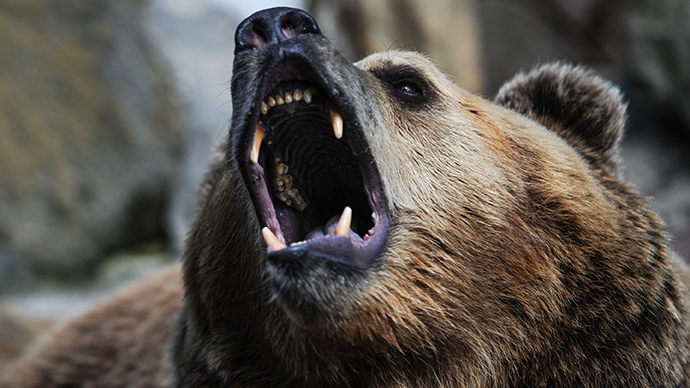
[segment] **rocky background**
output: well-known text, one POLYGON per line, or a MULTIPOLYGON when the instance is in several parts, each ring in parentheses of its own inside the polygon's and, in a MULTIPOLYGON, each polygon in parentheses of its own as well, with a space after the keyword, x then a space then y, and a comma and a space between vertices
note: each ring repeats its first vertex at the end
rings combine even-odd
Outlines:
MULTIPOLYGON (((273 5, 271 0, 247 2, 228 0, 3 0, 0 4, 0 367, 54 320, 74 315, 102 298, 115 285, 177 259, 195 203, 195 188, 209 161, 213 146, 225 137, 230 111, 228 84, 231 74, 234 29, 238 22, 256 10, 273 5)), ((668 222, 676 251, 690 259, 690 0, 306 0, 305 6, 317 19, 321 27, 352 60, 389 48, 413 49, 427 53, 461 86, 490 98, 504 81, 517 72, 554 59, 587 64, 622 87, 629 101, 630 129, 623 148, 628 179, 636 183, 668 222)), ((298 6, 303 2, 294 0, 287 5, 298 6)))

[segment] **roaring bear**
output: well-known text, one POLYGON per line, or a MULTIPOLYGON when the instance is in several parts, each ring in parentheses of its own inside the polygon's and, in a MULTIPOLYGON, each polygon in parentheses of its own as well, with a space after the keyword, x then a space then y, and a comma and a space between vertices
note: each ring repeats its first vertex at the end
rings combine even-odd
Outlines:
POLYGON ((5 387, 689 387, 687 269, 669 250, 663 224, 640 195, 620 179, 619 143, 625 126, 625 107, 618 89, 588 71, 563 64, 547 65, 509 80, 492 103, 458 88, 422 55, 396 50, 372 55, 353 65, 344 60, 307 13, 287 7, 256 12, 238 26, 232 83, 233 113, 229 138, 203 184, 203 199, 186 246, 181 270, 177 266, 58 329, 5 374, 5 387))

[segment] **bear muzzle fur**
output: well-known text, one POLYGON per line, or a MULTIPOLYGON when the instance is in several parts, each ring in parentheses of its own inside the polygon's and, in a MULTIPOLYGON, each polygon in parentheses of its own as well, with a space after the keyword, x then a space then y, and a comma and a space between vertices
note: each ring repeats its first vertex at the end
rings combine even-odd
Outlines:
POLYGON ((338 307, 341 293, 353 294, 386 247, 390 223, 386 199, 382 189, 378 170, 366 136, 376 125, 371 82, 368 75, 343 58, 328 39, 321 35, 315 22, 306 15, 294 10, 279 8, 272 12, 259 13, 240 24, 236 34, 236 56, 232 83, 233 105, 233 138, 239 146, 234 151, 251 197, 267 247, 267 271, 273 299, 296 314, 312 314, 338 307))

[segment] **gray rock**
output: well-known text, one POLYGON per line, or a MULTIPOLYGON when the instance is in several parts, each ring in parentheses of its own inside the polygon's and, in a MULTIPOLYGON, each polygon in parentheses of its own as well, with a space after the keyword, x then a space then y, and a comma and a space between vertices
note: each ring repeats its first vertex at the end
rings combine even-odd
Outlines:
POLYGON ((0 269, 26 265, 35 270, 69 274, 83 272, 105 253, 161 233, 161 217, 167 197, 167 189, 175 173, 181 142, 181 131, 176 108, 176 92, 169 81, 170 75, 151 46, 142 27, 142 14, 146 3, 138 0, 44 1, 7 0, 0 3, 0 175, 0 269))
POLYGON ((199 1, 194 3, 165 0, 152 0, 146 15, 146 30, 166 60, 172 72, 174 82, 184 109, 181 121, 184 127, 183 138, 184 147, 175 181, 171 188, 171 202, 165 218, 173 251, 180 253, 197 201, 197 188, 203 175, 208 169, 217 144, 226 138, 231 111, 229 84, 232 68, 234 45, 234 30, 240 20, 225 6, 206 1, 199 1))

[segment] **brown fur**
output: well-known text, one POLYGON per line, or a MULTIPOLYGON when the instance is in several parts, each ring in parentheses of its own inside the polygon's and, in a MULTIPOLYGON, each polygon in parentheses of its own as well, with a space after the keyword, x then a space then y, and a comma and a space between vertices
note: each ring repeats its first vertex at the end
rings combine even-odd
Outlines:
POLYGON ((171 377, 170 363, 166 353, 169 340, 182 299, 182 291, 179 266, 175 266, 160 274, 130 287, 113 300, 57 328, 0 377, 0 386, 8 388, 43 387, 138 387, 169 386, 171 377))
POLYGON ((309 258, 291 263, 268 259, 256 212, 241 171, 245 127, 253 127, 250 113, 270 47, 237 54, 233 79, 234 117, 225 157, 208 174, 206 197, 190 235, 183 266, 185 293, 170 346, 170 365, 164 352, 166 338, 174 322, 180 296, 174 272, 150 286, 144 286, 66 326, 8 376, 20 386, 70 386, 86 380, 85 386, 152 386, 172 380, 173 386, 284 387, 362 386, 383 387, 688 387, 687 268, 667 250, 663 224, 648 207, 645 199, 617 177, 617 151, 626 109, 616 88, 583 69, 558 64, 541 67, 506 84, 493 103, 459 89, 422 55, 397 51, 375 54, 352 66, 340 57, 328 40, 317 34, 304 34, 280 44, 307 52, 311 64, 346 101, 343 114, 357 119, 377 170, 391 223, 386 249, 373 264, 359 270, 309 258), (401 79, 424 92, 413 97, 400 95, 401 79))

